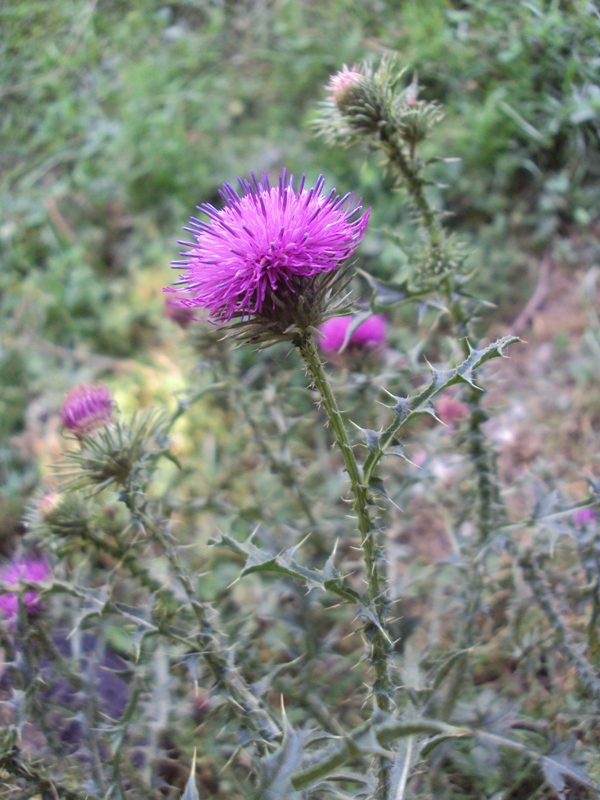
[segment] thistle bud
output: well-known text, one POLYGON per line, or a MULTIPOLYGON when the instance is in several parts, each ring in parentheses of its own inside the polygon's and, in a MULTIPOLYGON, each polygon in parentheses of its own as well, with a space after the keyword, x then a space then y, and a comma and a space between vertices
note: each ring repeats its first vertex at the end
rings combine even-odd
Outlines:
POLYGON ((58 473, 61 480, 61 488, 70 491, 92 487, 99 491, 110 486, 124 487, 134 478, 143 479, 143 475, 158 457, 168 452, 170 441, 165 433, 166 417, 163 413, 150 412, 125 423, 118 420, 112 426, 106 426, 93 437, 85 435, 80 436, 81 446, 79 450, 68 452, 58 464, 58 473))
POLYGON ((436 103, 430 103, 418 99, 419 87, 416 77, 409 85, 402 87, 402 80, 405 70, 398 68, 393 57, 384 57, 376 68, 369 62, 350 68, 346 66, 331 78, 326 88, 328 94, 322 105, 322 115, 314 124, 320 133, 333 142, 347 146, 365 138, 369 139, 371 144, 382 149, 391 160, 406 159, 416 146, 430 135, 434 126, 443 116, 441 109, 436 103), (410 146, 407 154, 402 151, 405 145, 410 146))
POLYGON ((84 538, 89 528, 89 514, 88 507, 81 496, 76 494, 59 494, 52 492, 44 497, 34 511, 33 519, 31 520, 33 529, 39 528, 41 533, 48 532, 61 538, 84 538))
POLYGON ((82 384, 75 387, 66 395, 61 414, 62 420, 67 429, 79 437, 87 434, 110 421, 113 411, 113 401, 109 390, 106 386, 101 384, 95 386, 82 384))
POLYGON ((339 112, 341 127, 345 124, 354 134, 376 134, 389 122, 393 96, 390 84, 383 78, 388 76, 387 65, 375 72, 368 64, 361 67, 353 67, 350 71, 346 65, 342 71, 333 76, 326 88, 330 94, 325 103, 339 112))
POLYGON ((345 64, 342 70, 331 77, 330 81, 327 87, 341 111, 346 102, 349 94, 353 92, 363 80, 363 76, 358 67, 354 67, 350 70, 345 64))

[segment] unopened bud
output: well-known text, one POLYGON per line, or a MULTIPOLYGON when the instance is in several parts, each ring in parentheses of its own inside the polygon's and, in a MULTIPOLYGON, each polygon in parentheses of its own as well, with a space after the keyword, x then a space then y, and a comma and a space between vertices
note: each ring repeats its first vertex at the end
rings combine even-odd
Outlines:
POLYGON ((327 87, 331 94, 331 98, 346 123, 353 131, 370 134, 377 133, 389 118, 388 110, 391 98, 391 93, 385 85, 377 82, 371 70, 367 69, 363 72, 356 67, 351 70, 344 66, 343 70, 332 77, 327 87))
POLYGON ((66 396, 63 406, 61 415, 64 425, 77 436, 83 436, 100 427, 111 419, 113 408, 113 401, 109 390, 106 386, 101 384, 95 386, 82 384, 75 387, 66 396))

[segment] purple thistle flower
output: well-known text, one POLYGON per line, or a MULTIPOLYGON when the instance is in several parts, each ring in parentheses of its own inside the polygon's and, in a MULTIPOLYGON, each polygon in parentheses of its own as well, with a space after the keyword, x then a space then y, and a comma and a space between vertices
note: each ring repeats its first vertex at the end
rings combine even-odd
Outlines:
POLYGON ((584 508, 578 510, 573 513, 573 520, 578 527, 584 527, 595 522, 596 518, 596 511, 592 508, 584 508))
MULTIPOLYGON (((46 581, 51 576, 51 570, 44 558, 32 556, 25 556, 9 563, 0 570, 0 582, 15 586, 21 583, 38 583, 46 581)), ((13 620, 18 614, 19 597, 16 593, 11 592, 0 595, 0 612, 7 620, 13 620)), ((39 610, 41 606, 38 592, 29 591, 24 593, 24 602, 28 613, 33 613, 39 610)))
POLYGON ((109 389, 104 385, 93 386, 83 384, 75 387, 66 396, 61 413, 62 421, 67 428, 78 436, 85 434, 109 421, 113 411, 113 402, 109 389))
MULTIPOLYGON (((174 267, 186 270, 185 275, 169 291, 185 291, 190 297, 175 301, 181 306, 206 308, 213 319, 221 323, 258 316, 270 319, 282 314, 281 308, 302 304, 299 299, 315 277, 338 269, 355 251, 367 228, 369 211, 361 212, 360 200, 355 206, 353 193, 339 198, 334 189, 327 195, 322 194, 325 179, 319 177, 313 189, 306 189, 304 176, 295 190, 294 177, 283 170, 276 187, 270 187, 266 173, 259 182, 252 172, 252 181, 239 179, 241 196, 227 183, 220 193, 225 205, 220 211, 208 203, 198 207, 209 221, 192 218, 187 230, 194 236, 195 242, 180 242, 190 249, 181 253, 183 260, 173 263, 174 267)), ((278 332, 282 333, 291 323, 297 323, 292 307, 286 319, 278 320, 278 332)), ((313 315, 307 324, 321 322, 313 315)))
MULTIPOLYGON (((351 335, 348 343, 348 347, 378 347, 384 345, 386 340, 387 322, 385 315, 379 314, 366 319, 351 335)), ((323 336, 318 341, 324 351, 330 353, 339 351, 343 345, 353 316, 341 316, 329 319, 319 328, 323 336)))

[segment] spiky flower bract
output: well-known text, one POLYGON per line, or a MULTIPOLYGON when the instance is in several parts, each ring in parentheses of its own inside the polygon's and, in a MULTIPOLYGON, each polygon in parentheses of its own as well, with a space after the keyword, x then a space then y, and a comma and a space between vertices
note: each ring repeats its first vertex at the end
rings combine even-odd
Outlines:
POLYGON ((334 189, 327 195, 323 194, 324 178, 319 176, 314 188, 306 189, 304 175, 295 189, 294 177, 283 170, 276 187, 271 187, 265 173, 259 181, 252 172, 252 181, 239 179, 240 193, 226 183, 221 193, 225 206, 219 210, 209 204, 198 206, 209 221, 192 217, 188 229, 196 241, 182 243, 188 248, 174 266, 186 272, 170 291, 185 292, 187 297, 175 301, 181 306, 205 309, 216 324, 234 323, 234 328, 243 328, 243 337, 255 341, 289 338, 296 332, 311 332, 326 318, 332 303, 344 288, 342 265, 353 255, 367 228, 369 212, 356 203, 352 192, 340 198, 334 189))
MULTIPOLYGON (((151 411, 139 415, 126 422, 117 419, 114 424, 108 425, 90 435, 79 436, 80 446, 78 450, 68 451, 57 464, 57 474, 61 490, 70 492, 81 489, 91 489, 97 493, 110 486, 125 487, 136 481, 143 481, 150 464, 169 451, 170 441, 166 433, 167 417, 164 413, 151 411)), ((61 503, 60 510, 64 510, 61 503)))
POLYGON ((65 398, 61 414, 63 423, 70 431, 78 436, 82 436, 99 427, 109 421, 113 412, 113 402, 109 389, 104 385, 87 385, 83 384, 74 387, 65 398))

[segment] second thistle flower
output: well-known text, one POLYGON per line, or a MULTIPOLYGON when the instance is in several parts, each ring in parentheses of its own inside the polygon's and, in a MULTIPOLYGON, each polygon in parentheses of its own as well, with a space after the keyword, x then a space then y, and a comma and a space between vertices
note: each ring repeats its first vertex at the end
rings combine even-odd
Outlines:
POLYGON ((185 271, 183 277, 173 285, 187 296, 175 302, 186 307, 206 309, 216 323, 235 323, 234 327, 243 328, 243 337, 255 341, 276 340, 315 328, 327 318, 330 307, 342 287, 337 280, 341 275, 340 267, 353 255, 367 228, 369 212, 363 210, 350 193, 340 198, 333 189, 327 196, 323 193, 324 179, 320 176, 313 188, 306 189, 304 176, 296 189, 293 178, 283 171, 276 187, 270 187, 266 173, 259 181, 253 173, 251 181, 239 179, 240 194, 227 183, 220 192, 225 206, 219 210, 209 204, 198 206, 208 221, 192 217, 188 229, 196 241, 183 243, 187 248, 174 266, 185 271))

